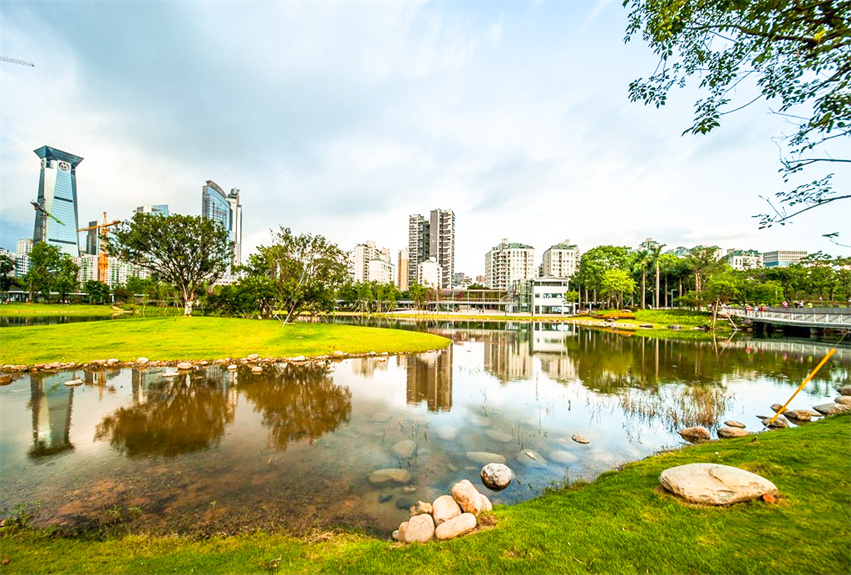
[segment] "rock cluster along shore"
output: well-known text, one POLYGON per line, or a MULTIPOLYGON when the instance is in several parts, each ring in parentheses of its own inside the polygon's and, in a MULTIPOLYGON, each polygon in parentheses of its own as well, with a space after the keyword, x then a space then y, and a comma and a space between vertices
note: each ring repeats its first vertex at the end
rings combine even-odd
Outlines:
MULTIPOLYGON (((787 428, 790 422, 799 425, 810 421, 815 418, 851 411, 851 386, 844 386, 838 390, 840 395, 836 397, 833 403, 827 403, 818 405, 809 410, 803 409, 786 409, 772 424, 771 420, 773 416, 756 415, 766 429, 776 429, 787 428)), ((719 439, 743 437, 750 435, 744 423, 733 420, 727 420, 716 432, 719 439)), ((694 426, 677 431, 686 441, 697 442, 711 440, 711 432, 704 426, 694 426)), ((783 407, 779 404, 774 404, 770 407, 775 413, 780 412, 783 407)))
POLYGON ((84 369, 89 370, 154 367, 174 367, 180 370, 189 370, 214 364, 232 366, 236 367, 240 365, 259 366, 288 363, 301 364, 311 362, 324 362, 349 358, 372 357, 386 357, 390 355, 403 355, 403 353, 391 354, 387 352, 379 353, 374 351, 359 353, 347 353, 335 350, 332 354, 307 357, 303 355, 288 357, 261 357, 257 354, 251 354, 244 358, 225 358, 213 360, 182 360, 152 361, 144 357, 131 361, 121 361, 115 358, 107 359, 98 359, 87 362, 59 362, 41 363, 29 365, 23 364, 8 364, 0 365, 0 373, 12 374, 28 372, 32 373, 48 371, 63 371, 84 369))
POLYGON ((453 485, 450 495, 442 495, 431 503, 419 501, 410 508, 408 521, 403 522, 397 530, 393 532, 393 539, 405 543, 425 543, 434 539, 441 540, 448 540, 468 534, 478 527, 481 513, 492 510, 492 505, 489 499, 478 491, 470 481, 465 479, 453 485))

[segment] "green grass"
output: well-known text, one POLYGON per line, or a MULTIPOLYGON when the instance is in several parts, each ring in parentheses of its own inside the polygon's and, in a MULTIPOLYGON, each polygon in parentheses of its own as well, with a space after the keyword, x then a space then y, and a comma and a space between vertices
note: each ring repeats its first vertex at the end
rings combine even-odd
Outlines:
POLYGON ((49 531, 7 527, 2 542, 3 573, 298 573, 688 573, 692 574, 839 573, 851 572, 851 487, 848 454, 851 443, 851 416, 838 416, 802 427, 734 440, 708 443, 660 454, 626 466, 622 471, 606 473, 592 484, 556 491, 520 505, 495 508, 496 527, 454 541, 404 546, 349 532, 310 533, 299 537, 273 532, 201 539, 182 536, 112 535, 90 538, 62 538, 49 531), (753 471, 773 481, 781 492, 776 503, 753 501, 728 507, 689 506, 659 488, 658 475, 667 467, 694 462, 718 462, 753 471))
POLYGON ((85 362, 97 359, 115 358, 121 361, 130 361, 143 357, 159 361, 183 359, 194 360, 243 357, 256 352, 262 357, 312 356, 329 354, 336 350, 348 353, 382 352, 397 353, 428 350, 447 346, 451 341, 438 336, 409 331, 313 323, 295 323, 282 328, 278 321, 204 317, 173 317, 169 318, 137 318, 107 321, 24 327, 0 328, 0 364, 31 364, 46 362, 85 362))
POLYGON ((32 317, 53 316, 109 316, 115 313, 110 305, 63 304, 38 304, 11 303, 0 305, 0 316, 32 317))

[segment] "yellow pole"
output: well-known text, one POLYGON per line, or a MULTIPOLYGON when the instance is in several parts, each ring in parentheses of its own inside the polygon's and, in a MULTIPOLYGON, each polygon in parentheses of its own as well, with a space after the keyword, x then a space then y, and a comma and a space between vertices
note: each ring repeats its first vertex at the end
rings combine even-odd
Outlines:
POLYGON ((802 383, 789 399, 777 412, 769 421, 769 425, 773 424, 782 413, 784 413, 788 406, 795 397, 806 385, 832 356, 836 352, 836 348, 831 348, 829 351, 821 361, 805 379, 802 383))

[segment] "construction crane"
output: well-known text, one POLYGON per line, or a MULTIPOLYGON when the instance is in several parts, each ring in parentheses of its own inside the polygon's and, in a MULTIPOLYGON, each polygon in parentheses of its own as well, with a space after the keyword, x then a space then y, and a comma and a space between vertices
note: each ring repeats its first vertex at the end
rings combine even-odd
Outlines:
POLYGON ((17 59, 4 56, 0 56, 0 60, 7 62, 14 63, 21 65, 32 67, 35 67, 34 63, 28 61, 22 60, 17 59))
POLYGON ((103 223, 83 228, 76 230, 79 232, 84 231, 99 230, 98 263, 98 281, 105 284, 107 283, 108 261, 108 255, 106 249, 108 232, 107 227, 118 225, 122 222, 118 220, 107 222, 107 213, 103 212, 103 223))

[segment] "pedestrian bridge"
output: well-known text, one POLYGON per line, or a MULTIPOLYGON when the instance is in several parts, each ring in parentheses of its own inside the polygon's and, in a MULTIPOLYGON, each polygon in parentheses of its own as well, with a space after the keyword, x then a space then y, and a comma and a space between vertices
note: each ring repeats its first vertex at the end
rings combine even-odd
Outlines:
POLYGON ((749 320, 755 324, 761 324, 765 326, 792 326, 804 328, 825 329, 851 329, 851 308, 766 308, 765 310, 753 309, 749 311, 742 309, 735 309, 731 313, 745 320, 749 320))

